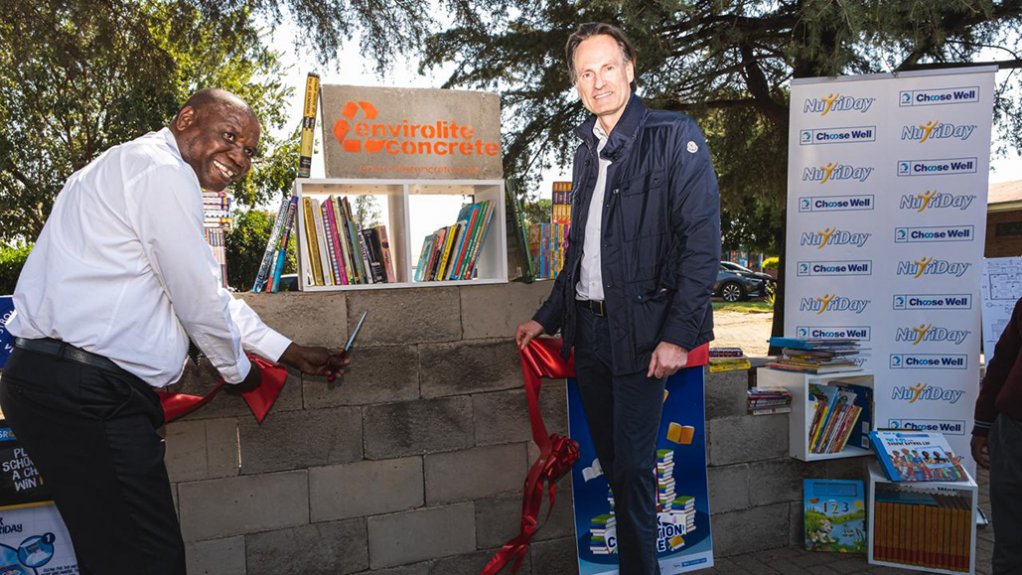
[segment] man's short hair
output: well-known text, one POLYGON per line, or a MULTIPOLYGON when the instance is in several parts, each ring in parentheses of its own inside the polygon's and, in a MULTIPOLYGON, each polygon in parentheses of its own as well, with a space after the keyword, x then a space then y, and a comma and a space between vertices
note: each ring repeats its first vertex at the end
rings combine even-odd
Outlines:
MULTIPOLYGON (((620 47, 624 62, 636 63, 637 51, 620 28, 607 23, 589 22, 582 24, 570 35, 565 47, 565 53, 571 82, 574 86, 577 81, 577 75, 574 65, 574 55, 578 47, 583 41, 598 35, 607 35, 614 39, 620 47)), ((634 78, 630 85, 633 92, 638 88, 634 78)))

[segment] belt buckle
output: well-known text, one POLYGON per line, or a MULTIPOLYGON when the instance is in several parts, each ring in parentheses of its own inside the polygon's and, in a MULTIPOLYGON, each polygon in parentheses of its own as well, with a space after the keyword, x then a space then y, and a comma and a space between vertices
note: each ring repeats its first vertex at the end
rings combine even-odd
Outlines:
POLYGON ((605 306, 605 301, 601 300, 591 300, 590 308, 600 317, 605 317, 606 313, 605 306))

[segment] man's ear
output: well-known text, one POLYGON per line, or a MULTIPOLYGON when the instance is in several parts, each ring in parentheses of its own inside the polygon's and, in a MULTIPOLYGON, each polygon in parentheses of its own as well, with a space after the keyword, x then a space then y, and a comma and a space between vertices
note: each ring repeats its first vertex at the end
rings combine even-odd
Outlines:
POLYGON ((196 110, 190 106, 186 106, 179 111, 172 124, 176 132, 180 132, 184 131, 192 125, 196 118, 196 110))

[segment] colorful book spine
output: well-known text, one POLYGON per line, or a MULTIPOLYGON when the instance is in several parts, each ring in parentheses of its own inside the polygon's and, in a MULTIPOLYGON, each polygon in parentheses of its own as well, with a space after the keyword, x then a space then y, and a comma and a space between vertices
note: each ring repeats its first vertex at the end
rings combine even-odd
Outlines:
POLYGON ((375 228, 380 240, 381 250, 381 254, 383 261, 384 269, 388 283, 395 283, 398 281, 396 275, 392 252, 391 251, 386 225, 380 225, 375 228))
POLYGON ((270 285, 270 291, 274 293, 279 291, 281 277, 286 264, 286 256, 294 224, 298 201, 297 196, 292 196, 288 203, 288 209, 285 217, 284 228, 284 232, 277 251, 276 261, 272 269, 270 285))
POLYGON ((334 272, 337 285, 348 285, 348 281, 341 244, 339 231, 337 226, 335 205, 336 201, 332 196, 324 202, 323 210, 327 232, 330 239, 332 268, 334 272))
POLYGON ((327 241, 320 203, 318 199, 312 197, 312 213, 313 223, 317 233, 318 253, 320 260, 321 278, 323 283, 319 285, 329 286, 333 285, 329 255, 327 247, 327 241))
POLYGON ((317 230, 315 222, 315 199, 303 196, 303 222, 307 247, 308 261, 312 274, 311 281, 311 285, 321 286, 324 285, 319 250, 319 241, 317 237, 317 230))
POLYGON ((277 245, 287 211, 289 199, 283 200, 276 216, 264 254, 251 291, 256 292, 264 291, 267 278, 269 277, 270 268, 277 245))

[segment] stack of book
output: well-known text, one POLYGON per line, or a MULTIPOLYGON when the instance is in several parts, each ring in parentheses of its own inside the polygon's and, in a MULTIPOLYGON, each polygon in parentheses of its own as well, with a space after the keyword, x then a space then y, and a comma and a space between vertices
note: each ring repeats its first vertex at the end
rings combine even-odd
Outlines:
POLYGON ((809 339, 774 337, 770 339, 771 346, 782 347, 782 354, 776 360, 767 364, 768 367, 776 369, 820 374, 861 370, 854 357, 861 351, 857 339, 809 339))
POLYGON ((714 373, 728 371, 743 370, 747 370, 751 369, 751 365, 748 359, 745 355, 741 347, 711 347, 709 350, 709 372, 714 373))
POLYGON ((595 555, 610 555, 616 551, 616 517, 612 514, 603 514, 593 517, 590 521, 590 551, 595 555))
POLYGON ((494 202, 488 200, 464 205, 459 213, 456 223, 439 229, 425 238, 413 278, 415 282, 472 279, 477 259, 485 242, 494 210, 494 202))
POLYGON ((838 381, 832 381, 825 384, 809 383, 807 411, 813 413, 813 419, 808 431, 808 445, 810 453, 839 453, 849 444, 865 449, 869 448, 869 434, 872 423, 873 390, 871 387, 838 381))
POLYGON ((753 387, 748 390, 748 409, 750 414, 758 415, 765 414, 787 413, 791 411, 791 404, 792 396, 785 388, 777 387, 753 387))
POLYGON ((214 257, 219 265, 221 285, 227 288, 227 266, 225 237, 232 220, 230 212, 232 198, 225 192, 210 192, 202 191, 204 223, 203 224, 205 236, 213 252, 214 257))
POLYGON ((381 225, 361 230, 354 218, 348 197, 331 195, 321 202, 318 198, 308 196, 302 197, 302 211, 305 224, 308 260, 306 268, 306 285, 323 286, 336 286, 381 283, 394 283, 396 279, 386 226, 381 225))
POLYGON ((873 555, 874 560, 968 573, 970 567, 972 524, 972 510, 969 495, 953 489, 906 488, 892 484, 878 483, 875 489, 873 555))
POLYGON ((553 182, 550 222, 534 224, 530 227, 530 250, 536 271, 536 276, 542 278, 554 278, 563 266, 567 236, 571 220, 571 182, 553 182))

